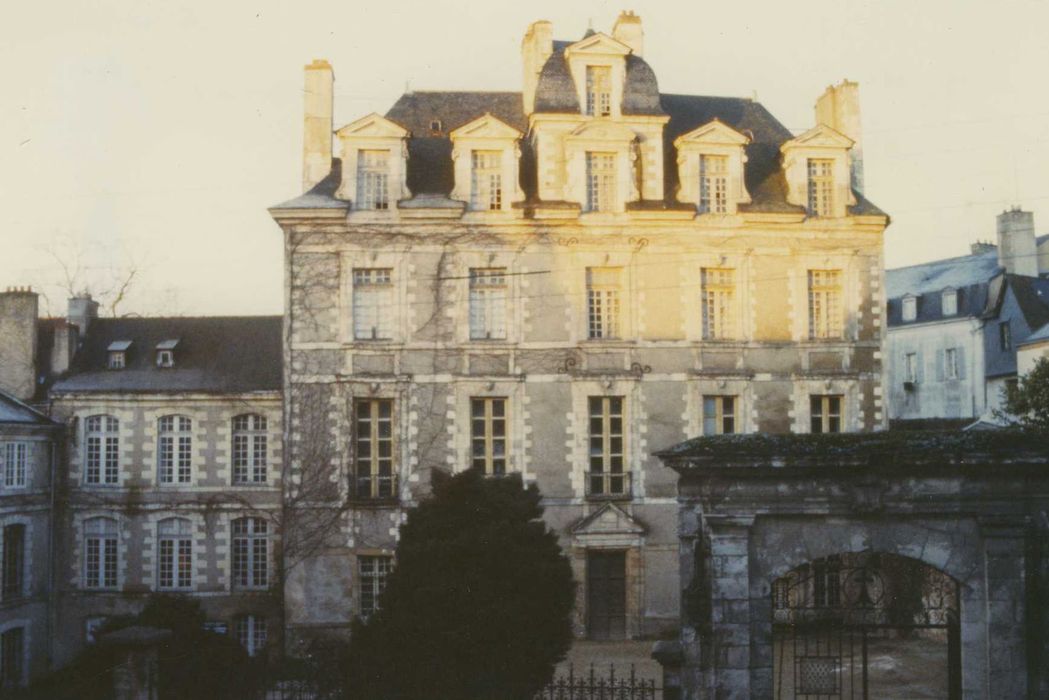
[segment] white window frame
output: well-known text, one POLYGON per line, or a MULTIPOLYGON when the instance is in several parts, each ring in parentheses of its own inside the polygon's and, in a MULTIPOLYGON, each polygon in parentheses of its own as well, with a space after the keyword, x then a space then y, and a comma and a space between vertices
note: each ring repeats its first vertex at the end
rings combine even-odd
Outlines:
POLYGON ((704 394, 702 398, 702 431, 703 435, 739 434, 740 396, 731 394, 704 394))
POLYGON ((260 414, 251 413, 234 416, 231 421, 232 470, 231 477, 233 485, 248 485, 265 484, 268 480, 268 425, 267 418, 260 414))
POLYGON ((234 519, 230 522, 231 542, 231 590, 266 590, 269 586, 269 524, 263 517, 246 516, 234 519))
POLYGON ((807 290, 808 300, 809 339, 818 340, 840 340, 844 338, 843 288, 844 276, 841 269, 808 269, 807 274, 808 286, 807 290))
POLYGON ((731 268, 702 267, 701 272, 701 305, 702 317, 701 321, 702 339, 707 340, 723 340, 736 338, 735 310, 736 270, 731 268))
POLYGON ((627 415, 626 410, 627 397, 623 395, 593 395, 587 397, 587 449, 588 491, 590 496, 609 497, 629 497, 631 493, 631 476, 628 455, 627 415))
POLYGON ((904 381, 915 383, 918 381, 918 356, 917 352, 907 352, 904 356, 904 373, 905 377, 904 381))
POLYGON ((107 359, 107 368, 113 370, 124 369, 126 365, 126 360, 125 351, 109 351, 107 359))
POLYGON ((357 154, 357 188, 355 208, 361 210, 386 211, 390 209, 390 160, 392 155, 389 149, 358 149, 357 154))
POLYGON ((699 178, 700 197, 699 202, 699 213, 727 214, 729 209, 728 192, 729 170, 729 156, 716 154, 706 154, 701 153, 698 158, 700 171, 699 178))
POLYGON ((119 523, 113 518, 101 516, 85 519, 83 525, 84 555, 83 576, 84 588, 95 590, 116 590, 119 584, 119 523))
POLYGON ((586 211, 591 212, 612 212, 616 210, 617 202, 617 156, 616 152, 594 151, 585 151, 586 184, 586 211))
POLYGON ((192 453, 193 449, 192 419, 183 415, 173 414, 162 416, 158 419, 157 480, 160 485, 183 485, 192 483, 193 465, 192 453))
POLYGON ((916 321, 917 311, 917 298, 914 296, 906 296, 902 299, 901 306, 901 317, 904 322, 916 321))
POLYGON ((472 468, 481 470, 485 475, 494 476, 503 475, 509 472, 509 399, 503 396, 470 397, 470 458, 472 468))
POLYGON ((13 441, 9 442, 0 442, 0 461, 2 461, 2 476, 4 489, 19 490, 26 488, 29 482, 29 465, 30 443, 23 441, 13 441))
POLYGON ((393 340, 393 328, 395 291, 393 281, 393 269, 388 267, 377 267, 373 268, 355 267, 352 271, 352 308, 353 336, 354 340, 383 341, 393 340))
POLYGON ((396 407, 394 399, 386 397, 366 398, 354 398, 353 463, 354 495, 359 500, 390 500, 398 498, 398 471, 396 407), (366 488, 362 489, 362 483, 366 483, 366 488), (362 449, 366 443, 368 449, 362 449))
POLYGON ((254 657, 263 653, 268 643, 268 622, 266 618, 252 614, 247 614, 234 617, 233 629, 237 640, 245 649, 249 656, 254 657))
POLYGON ((106 414, 91 415, 84 419, 85 431, 84 471, 83 482, 87 485, 117 485, 120 480, 120 454, 119 421, 116 417, 106 414))
POLYGON ((585 70, 586 92, 585 114, 589 116, 608 117, 612 116, 612 67, 608 65, 587 65, 585 70))
POLYGON ((587 267, 586 275, 587 338, 591 340, 613 340, 622 338, 621 306, 623 271, 623 267, 587 267))
POLYGON ((945 317, 958 315, 958 291, 953 289, 943 290, 941 297, 941 314, 945 317))
POLYGON ((393 568, 394 561, 392 556, 386 555, 358 555, 358 585, 357 589, 358 597, 358 616, 365 619, 380 609, 379 600, 386 586, 386 581, 393 568), (364 605, 367 599, 368 605, 364 605))
POLYGON ((809 215, 815 217, 830 217, 834 215, 834 193, 835 185, 834 180, 835 160, 831 158, 809 158, 806 165, 807 181, 807 198, 809 215))
POLYGON ((189 519, 176 517, 157 521, 157 573, 156 586, 157 590, 166 591, 193 590, 195 560, 194 556, 193 525, 189 519))
POLYGON ((958 380, 960 375, 958 360, 958 349, 954 347, 944 349, 944 362, 943 375, 946 380, 958 380))
POLYGON ((469 273, 468 314, 470 340, 507 340, 507 316, 508 288, 507 270, 501 266, 491 268, 470 268, 469 273))
POLYGON ((502 180, 503 166, 502 162, 503 150, 471 150, 471 211, 497 211, 503 209, 503 191, 502 180))

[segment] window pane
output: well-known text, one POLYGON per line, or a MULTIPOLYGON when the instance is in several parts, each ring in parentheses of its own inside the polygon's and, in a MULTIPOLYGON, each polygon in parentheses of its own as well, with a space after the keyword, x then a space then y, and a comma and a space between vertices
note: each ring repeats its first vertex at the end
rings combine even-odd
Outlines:
POLYGON ((357 209, 384 210, 389 209, 388 177, 389 169, 389 151, 383 150, 359 150, 357 166, 357 209))
POLYGON ((586 157, 587 197, 587 210, 605 212, 614 210, 615 200, 616 178, 616 157, 614 153, 605 153, 587 152, 586 157))

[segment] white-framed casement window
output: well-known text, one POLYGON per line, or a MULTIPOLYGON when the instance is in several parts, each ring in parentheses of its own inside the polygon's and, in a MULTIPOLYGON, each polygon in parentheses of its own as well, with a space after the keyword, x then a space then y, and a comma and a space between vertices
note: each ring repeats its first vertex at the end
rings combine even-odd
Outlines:
POLYGON ((123 369, 126 364, 126 355, 125 351, 109 351, 107 358, 107 368, 112 370, 123 369))
POLYGON ((999 338, 999 346, 1001 351, 1008 351, 1012 349, 1012 342, 1010 321, 1006 320, 998 323, 999 338))
POLYGON ((615 339, 620 337, 620 283, 622 269, 617 267, 591 267, 586 270, 588 339, 615 339))
POLYGON ((908 322, 916 320, 917 312, 917 297, 913 296, 906 296, 902 299, 901 306, 901 317, 904 322, 908 322))
POLYGON ((606 212, 611 211, 615 208, 616 176, 616 153, 596 152, 586 152, 586 183, 587 189, 586 210, 592 212, 606 212))
POLYGON ((735 282, 735 270, 728 268, 701 268, 702 321, 702 338, 710 340, 721 340, 735 337, 734 308, 735 282))
POLYGON ((267 456, 268 446, 267 423, 265 416, 254 414, 236 415, 232 420, 232 479, 234 484, 262 484, 267 482, 267 456))
POLYGON ((245 649, 249 656, 255 657, 263 653, 267 643, 267 620, 261 616, 248 614, 237 616, 234 620, 234 633, 238 641, 245 649))
POLYGON ((941 299, 941 312, 943 316, 955 316, 958 312, 958 294, 956 290, 952 289, 947 289, 942 292, 941 299))
POLYGON ((471 466, 487 475, 504 475, 507 470, 507 399, 503 397, 479 397, 470 399, 471 413, 471 466))
POLYGON ((387 340, 392 339, 394 308, 394 291, 391 268, 353 268, 352 306, 354 338, 358 340, 387 340))
POLYGON ((904 381, 914 383, 918 381, 918 354, 915 352, 910 352, 905 354, 904 359, 904 381))
POLYGON ((471 268, 469 272, 469 327, 471 340, 505 340, 507 336, 506 318, 507 302, 507 285, 506 268, 471 268))
POLYGON ((812 433, 838 433, 842 431, 843 417, 842 411, 843 405, 843 395, 811 395, 810 400, 810 429, 812 433))
POLYGON ((358 613, 360 617, 367 618, 379 609, 379 602, 381 594, 385 588, 387 578, 393 567, 393 557, 385 555, 358 556, 358 613))
POLYGON ((25 525, 17 523, 7 525, 0 531, 2 550, 2 569, 0 579, 0 601, 7 601, 21 598, 24 594, 25 556, 25 525))
POLYGON ((943 375, 946 380, 957 380, 960 376, 959 366, 958 349, 953 347, 945 349, 943 356, 944 360, 943 375))
POLYGON ((480 150, 472 150, 471 155, 471 209, 476 211, 497 210, 502 209, 502 151, 480 150))
POLYGON ((25 442, 7 442, 0 444, 0 465, 2 469, 3 486, 7 489, 20 489, 26 487, 28 479, 28 465, 29 443, 25 442))
POLYGON ((191 521, 183 518, 170 518, 157 522, 158 540, 157 585, 159 590, 187 590, 193 587, 193 530, 191 521))
POLYGON ((234 589, 264 589, 268 587, 268 554, 269 550, 268 523, 263 518, 249 517, 237 518, 231 522, 232 540, 232 585, 234 589))
POLYGON ((834 211, 833 205, 834 179, 833 175, 834 159, 809 158, 807 162, 807 173, 808 211, 809 215, 817 217, 827 217, 832 215, 834 211))
POLYGON ((17 688, 24 686, 26 682, 24 665, 25 643, 25 632, 24 627, 12 627, 0 634, 0 692, 17 688))
POLYGON ((192 420, 186 416, 176 415, 159 417, 158 424, 158 483, 163 484, 187 484, 191 482, 192 472, 192 420))
POLYGON ((808 289, 809 335, 810 339, 839 339, 843 336, 842 277, 840 270, 808 270, 808 289))
POLYGON ((389 210, 389 162, 390 152, 386 150, 363 150, 358 150, 357 165, 357 199, 356 208, 364 210, 389 210))
POLYGON ((630 495, 630 482, 625 463, 625 433, 624 406, 625 400, 623 396, 590 396, 588 400, 588 460, 589 470, 586 476, 587 495, 594 497, 621 497, 630 495))
POLYGON ((84 482, 88 484, 97 484, 111 485, 119 483, 119 422, 117 418, 107 415, 95 415, 85 418, 85 440, 86 448, 84 482))
POLYGON ((728 156, 718 155, 700 154, 699 158, 700 176, 700 196, 699 209, 700 213, 727 213, 728 209, 728 156))
POLYGON ((96 517, 85 520, 83 525, 84 539, 84 588, 89 589, 115 589, 118 585, 118 524, 116 520, 108 517, 96 517))
POLYGON ((610 116, 612 112, 612 79, 610 66, 586 66, 586 116, 610 116))
POLYGON ((738 397, 733 395, 708 395, 703 397, 703 435, 709 435, 733 434, 737 432, 737 421, 738 397))
POLYGON ((355 426, 353 443, 354 483, 356 499, 392 499, 397 495, 394 451, 393 420, 393 400, 386 398, 359 398, 354 400, 354 422, 355 426))

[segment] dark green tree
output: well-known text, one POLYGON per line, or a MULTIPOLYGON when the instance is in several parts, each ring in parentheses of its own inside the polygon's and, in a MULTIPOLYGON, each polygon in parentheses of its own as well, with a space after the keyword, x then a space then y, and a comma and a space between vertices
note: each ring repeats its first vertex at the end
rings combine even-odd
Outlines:
POLYGON ((1019 380, 1017 384, 1009 386, 1006 392, 1006 411, 1019 419, 1020 423, 1026 428, 1049 432, 1049 357, 1040 357, 1030 372, 1019 380))
POLYGON ((574 585, 569 562, 541 518, 540 492, 533 484, 524 489, 519 475, 488 479, 473 469, 451 477, 435 472, 433 496, 414 509, 401 529, 396 563, 380 601, 381 608, 367 621, 355 625, 348 654, 347 686, 359 700, 411 700, 427 698, 455 698, 459 700, 512 700, 528 698, 552 677, 554 665, 565 656, 572 639, 570 616, 574 601, 574 585))

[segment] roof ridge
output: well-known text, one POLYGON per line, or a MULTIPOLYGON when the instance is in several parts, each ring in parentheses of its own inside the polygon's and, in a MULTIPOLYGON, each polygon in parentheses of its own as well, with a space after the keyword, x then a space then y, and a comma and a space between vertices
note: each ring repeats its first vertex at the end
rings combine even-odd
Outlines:
POLYGON ((917 263, 891 268, 886 268, 886 274, 896 271, 942 263, 946 263, 966 259, 976 259, 993 255, 997 255, 994 251, 984 253, 964 255, 934 260, 921 263, 917 263))

